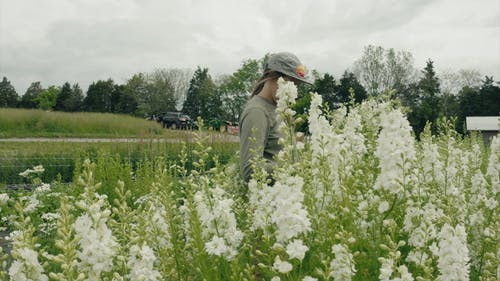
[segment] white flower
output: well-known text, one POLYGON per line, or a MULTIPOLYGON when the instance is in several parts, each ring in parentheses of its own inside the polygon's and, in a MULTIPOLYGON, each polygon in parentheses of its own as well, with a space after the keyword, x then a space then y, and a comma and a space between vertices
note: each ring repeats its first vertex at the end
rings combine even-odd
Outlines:
POLYGON ((134 244, 130 249, 129 256, 128 258, 127 265, 130 273, 126 276, 131 280, 136 280, 151 281, 162 280, 161 275, 158 271, 154 269, 154 265, 156 258, 153 251, 147 244, 143 244, 142 248, 134 244))
POLYGON ((297 239, 287 245, 286 250, 287 254, 289 255, 289 259, 297 258, 300 261, 302 261, 305 255, 305 254, 309 248, 308 247, 304 245, 302 240, 297 240, 297 239))
POLYGON ((498 134, 492 138, 490 145, 490 149, 491 151, 488 163, 487 172, 487 176, 491 177, 492 190, 496 193, 500 192, 500 138, 498 134))
POLYGON ((111 231, 106 224, 111 212, 105 207, 107 203, 107 196, 94 193, 95 198, 86 198, 78 202, 77 205, 84 210, 84 213, 77 218, 74 224, 75 233, 78 240, 79 249, 77 253, 79 260, 78 269, 87 275, 89 280, 100 280, 101 273, 111 271, 113 267, 113 260, 118 252, 119 246, 111 231))
POLYGON ((280 281, 281 280, 279 276, 275 276, 270 280, 273 281, 280 281))
POLYGON ((465 229, 462 225, 458 225, 454 228, 448 224, 445 224, 442 228, 439 234, 438 254, 439 258, 438 263, 438 268, 440 272, 440 280, 445 281, 462 281, 469 280, 469 262, 467 243, 465 229))
POLYGON ((379 278, 380 281, 390 281, 393 272, 394 260, 391 258, 379 258, 379 260, 381 263, 379 278))
POLYGON ((150 233, 148 244, 154 249, 163 248, 171 248, 169 227, 167 219, 167 213, 166 208, 159 200, 148 198, 152 201, 146 201, 149 199, 141 200, 145 203, 147 202, 148 204, 144 211, 143 215, 145 219, 145 223, 144 227, 146 233, 150 233))
POLYGON ((280 256, 276 256, 273 266, 274 269, 281 273, 285 274, 291 271, 293 268, 292 264, 289 263, 285 261, 280 261, 282 260, 278 257, 280 256))
POLYGON ((51 189, 50 184, 43 183, 41 186, 37 187, 34 191, 37 195, 38 194, 50 192, 51 189))
POLYGON ((297 98, 297 89, 293 83, 294 82, 286 81, 280 77, 278 80, 278 89, 276 94, 278 99, 277 104, 277 111, 283 110, 287 110, 290 111, 286 114, 293 115, 294 115, 294 112, 290 109, 290 105, 294 103, 295 103, 295 99, 297 98))
POLYGON ((417 250, 414 250, 410 251, 406 259, 407 262, 413 262, 417 265, 424 265, 428 258, 428 254, 424 252, 421 252, 417 250))
POLYGON ((217 236, 213 236, 212 240, 208 242, 205 243, 205 248, 207 252, 207 253, 212 254, 218 256, 223 256, 223 254, 231 250, 226 246, 225 241, 224 239, 217 236))
POLYGON ((15 281, 45 281, 49 278, 44 274, 44 270, 38 260, 38 253, 32 249, 26 248, 21 248, 16 250, 16 258, 13 262, 9 270, 10 280, 15 281))
POLYGON ((306 276, 301 280, 304 281, 317 281, 317 278, 314 278, 310 276, 306 276))
POLYGON ((411 167, 416 158, 416 153, 414 145, 414 138, 411 134, 411 128, 407 120, 399 110, 392 110, 381 114, 381 124, 382 128, 377 141, 377 148, 375 154, 380 159, 380 173, 375 183, 375 189, 380 189, 385 190, 393 194, 397 194, 403 191, 403 184, 410 182, 412 178, 411 167))
POLYGON ((332 253, 335 255, 330 264, 330 267, 332 271, 331 275, 335 281, 339 281, 352 280, 352 278, 356 272, 353 257, 346 245, 342 244, 336 244, 332 246, 332 253))
POLYGON ((34 167, 33 168, 33 173, 43 173, 44 171, 44 169, 42 165, 38 165, 34 167))
POLYGON ((0 196, 0 207, 3 206, 4 206, 8 203, 9 197, 10 196, 6 193, 1 193, 0 196))
POLYGON ((389 210, 389 203, 387 201, 383 201, 381 202, 380 203, 378 209, 379 213, 382 214, 388 210, 389 210))
POLYGON ((224 257, 228 260, 232 260, 237 255, 237 249, 243 238, 243 233, 237 227, 236 218, 232 210, 233 200, 228 198, 224 190, 218 186, 214 188, 207 188, 195 193, 194 198, 196 209, 202 225, 202 233, 204 238, 210 241, 205 243, 205 248, 208 253, 224 257))
POLYGON ((414 280, 412 274, 408 272, 408 268, 404 265, 400 265, 397 270, 401 277, 400 278, 392 279, 395 281, 412 281, 414 280))
POLYGON ((304 182, 302 178, 298 176, 291 176, 278 179, 272 189, 275 194, 274 200, 270 204, 274 207, 274 211, 271 215, 271 220, 276 226, 276 237, 278 242, 284 242, 302 233, 304 233, 310 230, 311 223, 308 217, 307 211, 303 206, 304 195, 302 189, 304 182))
POLYGON ((38 165, 38 166, 33 167, 33 169, 28 169, 23 172, 19 173, 20 176, 27 178, 30 174, 34 173, 35 174, 43 173, 44 171, 44 169, 42 165, 38 165))

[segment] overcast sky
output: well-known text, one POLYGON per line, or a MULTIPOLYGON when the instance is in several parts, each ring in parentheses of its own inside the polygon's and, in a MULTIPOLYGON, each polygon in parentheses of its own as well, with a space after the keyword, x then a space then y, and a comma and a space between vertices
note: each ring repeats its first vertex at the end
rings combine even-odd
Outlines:
POLYGON ((363 47, 369 44, 411 52, 415 59, 415 68, 422 69, 427 59, 432 59, 437 70, 477 69, 483 75, 493 76, 496 81, 500 80, 500 0, 494 0, 305 0, 265 0, 253 1, 217 0, 0 0, 0 76, 7 76, 21 96, 32 81, 42 81, 42 86, 61 85, 66 81, 80 84, 85 91, 92 81, 111 78, 117 83, 123 83, 135 73, 152 71, 157 68, 185 68, 208 67, 211 75, 230 74, 238 68, 244 59, 258 59, 268 52, 287 51, 295 53, 308 68, 339 76, 343 71, 352 67, 354 61, 362 56, 363 47))

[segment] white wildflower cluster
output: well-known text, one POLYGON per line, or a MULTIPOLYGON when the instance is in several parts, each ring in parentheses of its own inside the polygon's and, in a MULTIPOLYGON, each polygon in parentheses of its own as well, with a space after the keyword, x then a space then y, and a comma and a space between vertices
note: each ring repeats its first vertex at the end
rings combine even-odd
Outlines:
POLYGON ((272 188, 273 195, 273 199, 271 203, 273 210, 271 214, 271 221, 276 227, 276 238, 279 243, 287 241, 311 230, 311 223, 308 217, 308 213, 303 205, 304 195, 302 191, 304 183, 303 179, 299 176, 289 176, 287 177, 280 177, 272 188))
POLYGON ((169 248, 171 247, 169 227, 167 216, 167 211, 164 205, 154 199, 148 203, 148 205, 142 214, 143 218, 144 225, 143 225, 145 233, 149 233, 148 238, 152 244, 150 245, 155 249, 169 248))
MULTIPOLYGON (((444 165, 440 159, 440 157, 437 144, 432 142, 432 138, 428 137, 429 138, 423 138, 421 142, 421 147, 420 151, 422 155, 421 163, 419 163, 422 167, 422 174, 419 180, 422 184, 421 188, 425 188, 425 187, 433 182, 443 186, 445 183, 444 165)), ((419 192, 416 188, 413 192, 419 192)))
POLYGON ((295 99, 297 98, 297 89, 292 82, 286 81, 282 78, 278 78, 278 89, 276 94, 277 98, 277 111, 280 116, 295 116, 295 111, 290 106, 295 103, 295 99))
POLYGON ((462 151, 454 146, 455 143, 453 139, 448 140, 447 156, 445 170, 445 183, 442 187, 442 191, 446 197, 447 196, 456 197, 460 195, 460 193, 463 188, 462 186, 463 182, 461 181, 459 176, 462 151))
POLYGON ((147 244, 143 244, 140 248, 138 245, 132 245, 130 248, 127 266, 129 270, 129 274, 126 276, 131 280, 136 280, 151 281, 162 280, 161 275, 158 271, 154 269, 154 265, 156 261, 156 258, 153 251, 147 244))
POLYGON ((42 165, 36 165, 38 166, 34 166, 33 169, 28 169, 23 172, 19 173, 19 175, 23 177, 28 178, 30 174, 40 174, 44 172, 45 171, 42 165))
POLYGON ((286 261, 282 261, 279 256, 276 256, 274 261, 273 268, 274 269, 279 272, 285 274, 289 272, 293 269, 293 265, 286 261))
POLYGON ((50 213, 43 213, 41 217, 43 221, 39 226, 40 231, 46 234, 48 234, 52 232, 56 229, 57 224, 57 220, 61 217, 58 213, 52 213, 48 212, 50 213))
POLYGON ((308 250, 309 248, 303 244, 303 240, 295 239, 286 246, 286 251, 288 255, 289 259, 297 259, 301 262, 304 258, 305 254, 308 250))
POLYGON ((322 111, 320 107, 322 103, 322 96, 315 93, 312 96, 308 120, 309 126, 312 157, 312 162, 313 168, 312 172, 313 176, 313 188, 315 189, 313 193, 316 197, 317 206, 320 210, 322 206, 321 202, 326 202, 324 205, 328 204, 335 196, 340 194, 338 179, 338 170, 339 164, 338 147, 340 147, 341 138, 335 132, 326 117, 322 115, 322 111), (325 170, 319 168, 322 164, 326 163, 330 169, 325 170))
POLYGON ((248 184, 249 194, 249 204, 252 208, 253 219, 252 221, 251 230, 261 229, 265 231, 267 230, 267 226, 270 225, 270 217, 273 212, 273 207, 271 204, 274 198, 274 189, 265 183, 258 182, 254 179, 251 179, 248 184))
POLYGON ((437 224, 446 217, 443 210, 433 204, 432 202, 420 203, 409 200, 407 204, 402 230, 408 234, 407 244, 412 247, 405 260, 408 263, 413 263, 419 267, 426 269, 429 265, 429 260, 437 260, 437 252, 430 250, 437 247, 436 244, 439 230, 437 224))
POLYGON ((28 248, 21 248, 15 250, 15 255, 16 259, 14 260, 9 270, 10 280, 15 281, 45 281, 49 278, 44 274, 44 270, 40 263, 38 259, 38 253, 32 249, 28 248))
POLYGON ((208 253, 214 255, 224 257, 230 261, 237 255, 237 248, 240 244, 243 238, 243 233, 237 228, 235 215, 232 211, 233 200, 227 197, 224 190, 217 186, 213 188, 207 188, 195 193, 194 198, 196 209, 203 227, 203 237, 206 239, 205 248, 208 253))
POLYGON ((404 184, 411 182, 412 178, 411 170, 413 162, 415 161, 416 153, 414 145, 414 139, 411 133, 411 128, 408 122, 400 110, 395 109, 388 112, 383 112, 381 116, 381 123, 382 129, 379 135, 377 143, 377 148, 375 154, 380 159, 380 172, 375 184, 375 188, 385 190, 392 194, 398 194, 404 191, 404 184))
POLYGON ((498 136, 493 137, 491 141, 490 147, 491 151, 488 163, 487 171, 486 175, 489 176, 494 194, 498 194, 500 191, 500 135, 496 135, 498 136))
POLYGON ((347 281, 352 280, 356 272, 354 259, 348 248, 345 244, 336 244, 332 246, 332 253, 335 255, 330 264, 330 269, 332 270, 331 275, 334 281, 347 281))
POLYGON ((465 228, 459 224, 454 228, 446 223, 442 228, 439 234, 439 240, 437 254, 439 256, 438 263, 438 267, 440 274, 440 280, 445 281, 464 281, 469 280, 469 260, 465 228))
POLYGON ((24 196, 20 198, 23 200, 29 201, 27 202, 29 203, 25 206, 24 211, 27 214, 35 212, 38 208, 42 206, 42 201, 41 203, 40 198, 44 198, 41 196, 44 196, 48 194, 50 194, 51 189, 50 184, 42 183, 40 186, 36 187, 32 193, 28 196, 24 196))
POLYGON ((107 201, 107 197, 96 193, 94 202, 78 201, 77 205, 86 211, 82 215, 77 218, 74 225, 75 233, 79 240, 79 247, 78 254, 79 262, 78 266, 80 271, 86 273, 89 280, 100 280, 101 273, 111 271, 113 264, 113 260, 117 253, 119 245, 116 240, 111 231, 107 225, 107 221, 111 213, 109 209, 105 208, 107 201))

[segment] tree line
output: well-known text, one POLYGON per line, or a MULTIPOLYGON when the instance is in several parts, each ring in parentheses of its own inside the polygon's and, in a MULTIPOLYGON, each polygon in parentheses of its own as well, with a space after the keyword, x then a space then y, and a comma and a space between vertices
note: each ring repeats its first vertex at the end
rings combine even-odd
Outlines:
MULTIPOLYGON (((198 67, 194 72, 188 69, 159 69, 149 73, 136 73, 123 84, 119 84, 111 79, 94 81, 88 88, 85 94, 78 84, 65 83, 61 86, 52 85, 44 89, 39 81, 33 82, 21 97, 5 76, 0 83, 0 107, 35 108, 46 110, 74 112, 80 111, 128 114, 140 117, 156 116, 168 111, 183 111, 194 119, 199 116, 205 120, 223 120, 236 122, 242 108, 249 97, 254 85, 263 72, 263 66, 267 59, 267 55, 260 59, 249 59, 242 62, 240 68, 230 75, 211 76, 207 68, 198 67)), ((319 93, 329 108, 334 110, 343 104, 348 105, 353 102, 360 102, 370 97, 376 98, 389 95, 399 100, 408 110, 408 119, 418 137, 427 122, 431 122, 433 133, 437 130, 436 126, 437 120, 444 117, 455 121, 455 130, 464 133, 465 116, 498 116, 500 112, 500 83, 489 76, 482 77, 477 70, 444 71, 438 75, 435 70, 434 62, 429 59, 424 69, 418 70, 414 67, 414 61, 412 53, 370 45, 364 48, 361 57, 353 63, 352 69, 348 69, 337 79, 331 74, 312 70, 313 85, 302 84, 299 88, 299 97, 296 107, 298 114, 304 114, 309 105, 311 92, 319 93)))

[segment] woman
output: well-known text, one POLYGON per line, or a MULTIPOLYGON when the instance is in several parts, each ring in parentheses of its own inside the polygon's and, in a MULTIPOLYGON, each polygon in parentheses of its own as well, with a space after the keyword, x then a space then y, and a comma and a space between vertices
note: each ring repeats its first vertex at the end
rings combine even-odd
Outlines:
POLYGON ((259 79, 251 97, 240 116, 239 124, 240 138, 240 169, 244 180, 248 182, 253 172, 250 161, 254 155, 251 152, 252 149, 258 149, 260 155, 265 159, 267 171, 271 176, 276 163, 274 157, 281 150, 281 146, 278 142, 280 135, 276 113, 276 109, 277 99, 276 94, 278 86, 277 81, 282 76, 285 80, 292 81, 297 84, 303 82, 311 84, 305 77, 305 68, 295 55, 287 52, 283 52, 270 55, 266 64, 263 76, 259 79), (252 142, 251 138, 256 138, 256 144, 252 142))

